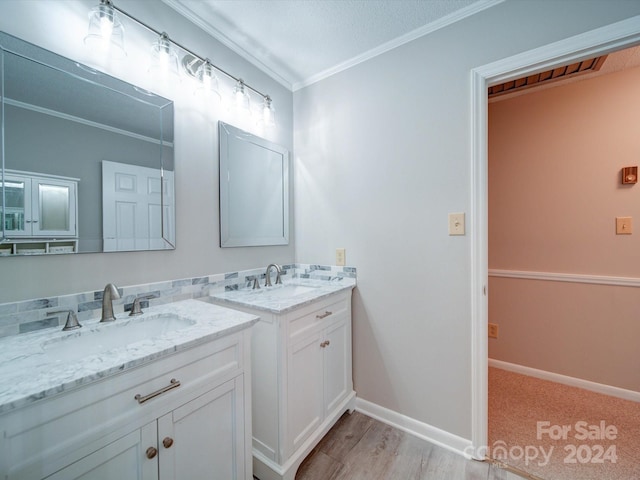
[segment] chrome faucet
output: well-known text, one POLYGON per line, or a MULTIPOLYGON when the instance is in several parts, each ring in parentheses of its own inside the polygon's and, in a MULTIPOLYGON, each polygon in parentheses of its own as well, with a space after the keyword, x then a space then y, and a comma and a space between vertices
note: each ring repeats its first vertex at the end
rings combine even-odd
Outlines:
POLYGON ((276 279, 275 284, 282 284, 281 277, 281 268, 279 265, 275 264, 269 264, 266 270, 265 277, 266 275, 265 283, 265 287, 273 286, 272 285, 270 277, 270 271, 272 267, 276 269, 276 279))
POLYGON ((116 320, 116 319, 113 313, 112 299, 119 299, 120 295, 115 284, 110 283, 105 286, 103 294, 102 305, 102 316, 100 322, 110 322, 116 320))

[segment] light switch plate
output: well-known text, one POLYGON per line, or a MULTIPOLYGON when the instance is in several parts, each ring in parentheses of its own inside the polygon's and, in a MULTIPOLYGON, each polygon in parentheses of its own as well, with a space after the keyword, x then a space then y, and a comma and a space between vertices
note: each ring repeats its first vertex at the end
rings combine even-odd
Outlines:
POLYGON ((449 235, 465 235, 465 213, 449 213, 449 235))
POLYGON ((336 266, 345 266, 346 264, 346 249, 344 248, 337 248, 336 251, 336 266))
POLYGON ((631 234, 633 230, 632 225, 632 217, 616 217, 616 234, 620 235, 631 234))

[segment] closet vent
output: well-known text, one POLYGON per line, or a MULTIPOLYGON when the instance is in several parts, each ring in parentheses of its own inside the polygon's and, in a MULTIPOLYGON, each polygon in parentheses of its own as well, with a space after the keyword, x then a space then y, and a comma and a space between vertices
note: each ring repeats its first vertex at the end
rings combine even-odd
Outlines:
POLYGON ((599 57, 589 59, 536 74, 489 87, 488 94, 490 98, 527 89, 549 83, 574 77, 582 74, 594 72, 599 70, 608 56, 604 55, 599 57))

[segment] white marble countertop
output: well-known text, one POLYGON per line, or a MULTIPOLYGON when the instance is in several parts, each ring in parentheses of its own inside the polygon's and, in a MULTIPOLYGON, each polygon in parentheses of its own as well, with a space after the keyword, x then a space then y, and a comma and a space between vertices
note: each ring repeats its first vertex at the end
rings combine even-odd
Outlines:
MULTIPOLYGON (((46 397, 54 395, 162 357, 247 328, 258 321, 259 317, 197 300, 186 300, 145 309, 144 315, 132 317, 120 313, 115 322, 100 324, 98 319, 82 322, 83 328, 65 332, 59 327, 8 337, 0 338, 0 414, 19 408, 46 397), (74 341, 74 337, 95 335, 96 339, 108 329, 126 329, 128 324, 136 322, 137 331, 146 331, 140 324, 153 321, 162 316, 178 316, 181 322, 179 329, 154 332, 154 326, 149 324, 148 337, 131 343, 101 350, 95 353, 90 351, 79 359, 56 358, 55 349, 58 343, 64 351, 64 343, 74 341)), ((58 350, 63 357, 71 353, 58 350)), ((87 341, 84 346, 91 346, 92 341, 87 341)))
POLYGON ((236 305, 249 308, 281 314, 311 303, 326 296, 342 291, 353 289, 355 285, 355 280, 346 278, 336 281, 331 281, 297 278, 290 281, 286 281, 282 284, 269 287, 265 287, 255 290, 249 288, 237 290, 232 290, 210 295, 211 300, 231 306, 236 305), (285 295, 288 288, 292 295, 285 295), (303 287, 297 292, 295 287, 303 287))

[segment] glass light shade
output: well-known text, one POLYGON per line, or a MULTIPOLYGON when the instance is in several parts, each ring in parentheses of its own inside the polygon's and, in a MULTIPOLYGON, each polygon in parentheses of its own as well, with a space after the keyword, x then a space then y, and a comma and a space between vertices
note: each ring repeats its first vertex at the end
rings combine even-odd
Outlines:
POLYGON ((221 102, 221 96, 219 92, 219 83, 213 66, 207 58, 196 71, 196 77, 199 82, 200 83, 195 93, 207 101, 221 102))
POLYGON ((88 33, 84 39, 84 43, 90 48, 98 53, 107 54, 117 57, 123 57, 127 55, 124 46, 124 28, 113 6, 109 0, 102 0, 100 4, 92 9, 89 14, 89 22, 88 33))
POLYGON ((262 121, 265 127, 275 127, 275 110, 272 105, 272 99, 268 95, 264 97, 264 102, 262 106, 262 121))
POLYGON ((152 44, 151 63, 150 72, 157 73, 165 76, 170 75, 179 76, 179 62, 177 53, 173 47, 167 33, 162 33, 158 40, 152 44))
POLYGON ((234 97, 234 104, 237 110, 250 115, 250 98, 249 94, 246 90, 245 84, 241 78, 235 86, 233 95, 234 97))

